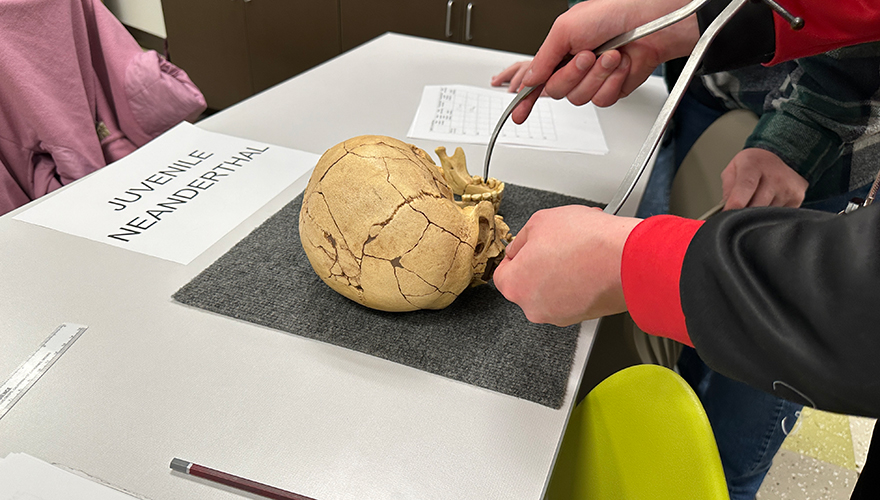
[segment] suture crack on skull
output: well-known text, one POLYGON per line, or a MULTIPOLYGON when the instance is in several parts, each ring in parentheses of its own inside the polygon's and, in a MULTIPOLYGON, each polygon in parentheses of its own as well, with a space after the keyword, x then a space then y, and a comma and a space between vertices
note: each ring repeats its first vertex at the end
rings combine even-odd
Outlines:
POLYGON ((393 138, 380 136, 358 136, 328 149, 316 165, 304 194, 299 221, 299 232, 304 250, 316 274, 335 291, 365 306, 386 311, 406 311, 444 308, 454 301, 465 288, 485 283, 502 257, 505 245, 511 240, 508 227, 496 213, 505 185, 493 179, 484 183, 481 178, 467 173, 463 151, 459 147, 451 158, 442 147, 436 150, 442 166, 437 166, 423 150, 393 138))

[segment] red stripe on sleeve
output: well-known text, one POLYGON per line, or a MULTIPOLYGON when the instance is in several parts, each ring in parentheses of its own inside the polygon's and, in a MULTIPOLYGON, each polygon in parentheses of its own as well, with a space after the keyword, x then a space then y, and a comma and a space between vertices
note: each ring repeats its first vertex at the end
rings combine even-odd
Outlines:
POLYGON ((880 6, 877 2, 866 0, 827 1, 817 2, 813 0, 785 0, 780 2, 793 15, 802 17, 805 21, 803 30, 794 31, 779 14, 774 14, 774 22, 776 34, 776 51, 774 57, 767 65, 772 65, 788 60, 822 53, 836 48, 873 41, 880 39, 880 6))
POLYGON ((630 314, 637 325, 646 333, 670 338, 679 342, 692 346, 687 330, 681 304, 679 287, 682 264, 690 241, 703 222, 667 215, 649 217, 637 225, 630 234, 625 244, 621 264, 621 278, 625 300, 630 314))

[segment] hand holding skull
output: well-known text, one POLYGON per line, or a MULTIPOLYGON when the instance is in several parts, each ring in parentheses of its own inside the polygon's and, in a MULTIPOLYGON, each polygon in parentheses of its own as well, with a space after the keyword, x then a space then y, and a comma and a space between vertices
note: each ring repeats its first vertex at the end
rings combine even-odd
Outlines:
POLYGON ((536 212, 507 248, 505 258, 494 272, 494 282, 499 291, 509 300, 520 306, 528 319, 533 322, 567 326, 585 320, 622 312, 626 309, 620 277, 620 265, 625 241, 640 219, 621 217, 606 214, 599 209, 578 205, 570 205, 536 212))

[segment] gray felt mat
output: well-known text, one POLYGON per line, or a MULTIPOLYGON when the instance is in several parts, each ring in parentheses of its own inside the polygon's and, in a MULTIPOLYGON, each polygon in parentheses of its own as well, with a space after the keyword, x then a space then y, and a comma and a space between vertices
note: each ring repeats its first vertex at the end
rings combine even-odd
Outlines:
MULTIPOLYGON (((491 284, 469 289, 444 310, 389 313, 369 309, 339 295, 322 282, 313 271, 301 247, 298 232, 298 217, 302 198, 301 194, 261 225, 175 294, 173 298, 181 303, 224 315, 337 345, 554 408, 561 408, 577 343, 579 325, 563 328, 529 323, 519 307, 507 301, 491 284)), ((530 215, 539 209, 568 204, 599 205, 578 198, 507 184, 500 212, 514 235, 524 225, 530 215)))

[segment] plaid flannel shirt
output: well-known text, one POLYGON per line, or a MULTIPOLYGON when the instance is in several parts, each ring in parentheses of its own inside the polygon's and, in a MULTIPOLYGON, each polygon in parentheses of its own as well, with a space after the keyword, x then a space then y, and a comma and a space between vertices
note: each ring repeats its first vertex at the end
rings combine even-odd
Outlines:
POLYGON ((783 63, 770 67, 754 66, 702 76, 701 85, 715 100, 715 105, 730 109, 749 109, 759 116, 759 123, 743 147, 761 148, 773 152, 805 178, 810 184, 804 201, 813 201, 848 192, 871 182, 880 166, 880 51, 880 41, 835 50, 827 53, 783 63))

